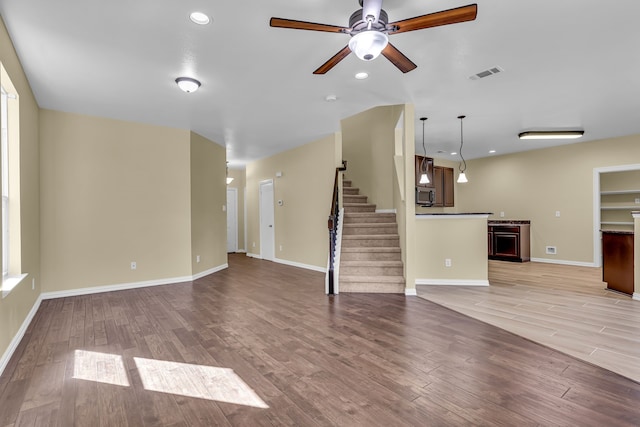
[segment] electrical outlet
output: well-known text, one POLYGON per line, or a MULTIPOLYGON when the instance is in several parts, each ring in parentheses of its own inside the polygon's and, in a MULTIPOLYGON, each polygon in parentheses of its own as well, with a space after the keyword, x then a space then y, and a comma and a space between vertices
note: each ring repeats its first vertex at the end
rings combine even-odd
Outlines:
POLYGON ((35 290, 35 278, 32 278, 32 290, 35 290))
POLYGON ((227 205, 223 205, 222 207, 222 211, 225 212, 226 212, 227 207, 225 206, 227 205))
POLYGON ((500 212, 500 216, 502 219, 505 215, 505 212, 503 211, 500 212))
POLYGON ((131 261, 131 270, 136 270, 137 268, 137 264, 134 260, 132 263, 131 261))
POLYGON ((254 248, 256 247, 256 243, 254 241, 252 244, 253 249, 254 248))
POLYGON ((199 263, 200 261, 200 255, 197 255, 196 258, 196 262, 199 263))
POLYGON ((283 246, 281 245, 279 245, 279 250, 282 251, 283 250, 283 246))
POLYGON ((452 260, 450 259, 445 259, 445 267, 451 267, 452 265, 452 260))
POLYGON ((640 204, 640 198, 635 198, 635 202, 636 204, 640 204))
POLYGON ((553 254, 553 255, 557 254, 557 248, 554 246, 546 246, 546 254, 553 254))
POLYGON ((560 211, 555 211, 555 217, 560 217, 560 211))

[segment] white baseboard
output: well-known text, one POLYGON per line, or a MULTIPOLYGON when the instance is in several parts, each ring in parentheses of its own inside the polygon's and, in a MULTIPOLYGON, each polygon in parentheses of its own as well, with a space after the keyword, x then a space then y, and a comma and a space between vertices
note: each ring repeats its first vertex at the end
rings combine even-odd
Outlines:
POLYGON ((255 254, 247 252, 246 255, 246 256, 258 259, 262 259, 262 258, 259 254, 255 254))
POLYGON ((415 284, 418 285, 432 285, 455 286, 488 286, 490 285, 488 280, 473 280, 451 279, 416 279, 415 284))
POLYGON ((23 338, 26 331, 38 310, 40 306, 42 299, 40 295, 36 300, 32 308, 26 317, 21 326, 11 341, 8 347, 0 359, 0 375, 2 375, 9 361, 23 338))
POLYGON ((560 260, 544 258, 531 258, 531 262, 535 262, 555 264, 564 265, 576 266, 585 267, 596 267, 595 263, 589 262, 583 262, 564 260, 560 260))
POLYGON ((235 252, 238 253, 246 253, 246 250, 242 249, 239 249, 235 252))
POLYGON ((406 288, 405 291, 405 296, 417 296, 417 290, 415 288, 411 289, 410 288, 406 288))
POLYGON ((282 264, 300 268, 316 271, 323 273, 327 273, 327 268, 310 265, 291 261, 275 258, 274 257, 274 262, 282 264))
MULTIPOLYGON (((632 299, 636 300, 640 300, 640 293, 636 292, 634 292, 632 296, 632 299)), ((0 373, 1 375, 1 371, 0 373)))
POLYGON ((194 281, 201 278, 217 272, 229 268, 228 263, 226 263, 221 265, 204 271, 193 275, 191 280, 194 281))
POLYGON ((68 297, 94 294, 99 293, 148 287, 159 286, 178 283, 190 282, 229 267, 226 263, 222 265, 205 271, 193 276, 186 276, 127 283, 116 284, 59 291, 42 293, 41 297, 43 300, 68 297))

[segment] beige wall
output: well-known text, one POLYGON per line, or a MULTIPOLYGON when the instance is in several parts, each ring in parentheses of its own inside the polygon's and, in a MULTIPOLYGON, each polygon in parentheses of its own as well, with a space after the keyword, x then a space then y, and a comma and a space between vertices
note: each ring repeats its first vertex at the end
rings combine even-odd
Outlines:
POLYGON ((247 235, 247 253, 260 255, 259 200, 259 182, 272 178, 274 185, 274 200, 284 200, 281 207, 274 201, 275 235, 275 255, 277 259, 326 269, 328 254, 328 240, 327 219, 330 211, 335 169, 335 134, 322 139, 247 165, 246 171, 247 235), (278 171, 282 171, 282 177, 275 177, 278 171))
POLYGON ((191 266, 193 275, 227 264, 226 225, 226 211, 222 209, 226 204, 226 152, 225 148, 191 131, 190 139, 191 161, 190 169, 191 177, 191 266), (200 257, 200 263, 196 260, 200 257))
POLYGON ((394 204, 393 195, 394 175, 395 133, 396 125, 402 113, 404 105, 377 107, 348 118, 341 121, 343 159, 348 161, 348 167, 345 173, 346 177, 353 181, 353 186, 360 188, 360 194, 367 195, 369 203, 375 203, 379 210, 393 209, 394 204))
MULTIPOLYGON (((600 227, 593 223, 593 168, 640 163, 640 135, 625 137, 567 145, 558 147, 468 161, 467 175, 469 180, 467 184, 456 186, 456 207, 458 211, 491 212, 496 213, 490 218, 497 218, 501 211, 505 212, 505 219, 531 219, 531 257, 535 258, 589 264, 594 262, 594 227, 600 227), (545 255, 545 246, 557 246, 557 255, 545 255), (560 211, 560 217, 555 216, 556 211, 560 211)), ((522 144, 527 142, 520 141, 515 143, 522 144)))
POLYGON ((39 109, 3 22, 0 17, 0 61, 5 69, 19 96, 20 116, 20 170, 21 230, 21 267, 23 273, 28 273, 28 277, 8 295, 0 300, 0 358, 8 349, 11 341, 18 332, 40 294, 40 212, 39 197, 40 193, 39 178, 39 130, 38 126, 39 116, 39 109), (36 289, 31 289, 34 282, 36 289))
POLYGON ((188 131, 45 110, 40 112, 41 145, 41 227, 43 291, 48 292, 187 276, 191 276, 190 136, 188 131), (137 270, 130 270, 131 261, 137 262, 137 270))
POLYGON ((247 252, 247 249, 245 245, 245 203, 246 173, 245 169, 228 169, 228 176, 235 178, 231 183, 226 186, 229 188, 236 188, 238 197, 238 213, 237 217, 238 235, 238 252, 247 252))

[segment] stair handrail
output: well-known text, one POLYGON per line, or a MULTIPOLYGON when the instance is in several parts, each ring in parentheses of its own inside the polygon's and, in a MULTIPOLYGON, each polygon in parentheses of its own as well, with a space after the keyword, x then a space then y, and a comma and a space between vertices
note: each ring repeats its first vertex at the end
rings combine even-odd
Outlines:
POLYGON ((336 239, 338 227, 338 218, 340 209, 339 202, 339 182, 340 172, 344 172, 347 168, 347 161, 343 160, 342 162, 342 166, 336 167, 330 214, 328 220, 328 224, 330 245, 328 277, 328 295, 334 295, 334 268, 336 244, 336 239))

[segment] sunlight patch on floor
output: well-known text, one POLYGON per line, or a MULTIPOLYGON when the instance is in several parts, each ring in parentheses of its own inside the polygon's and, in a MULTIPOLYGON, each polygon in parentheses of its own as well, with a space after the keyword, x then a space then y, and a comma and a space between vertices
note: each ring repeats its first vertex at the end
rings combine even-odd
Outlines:
POLYGON ((120 355, 80 350, 75 350, 74 369, 74 374, 72 378, 127 387, 130 385, 128 379, 122 356, 120 355))
POLYGON ((261 408, 269 408, 266 404, 232 369, 149 359, 134 357, 144 388, 147 390, 236 404, 261 408))

